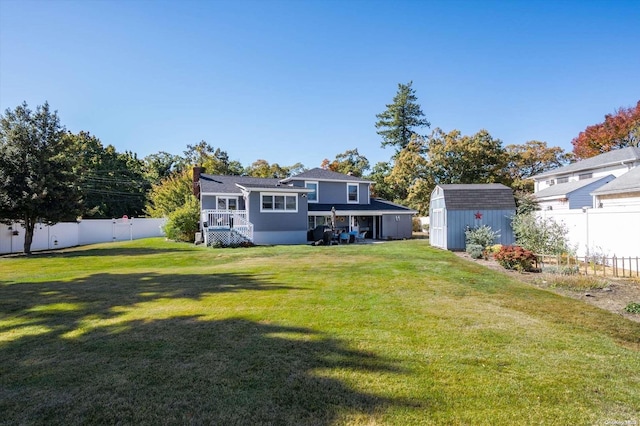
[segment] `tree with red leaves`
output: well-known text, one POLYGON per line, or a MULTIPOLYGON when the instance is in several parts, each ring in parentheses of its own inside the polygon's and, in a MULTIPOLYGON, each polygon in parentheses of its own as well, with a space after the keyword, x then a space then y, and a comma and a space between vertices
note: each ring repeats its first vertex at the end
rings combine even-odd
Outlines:
POLYGON ((635 107, 618 109, 614 114, 609 114, 605 115, 605 120, 601 123, 589 126, 575 138, 572 141, 574 155, 578 159, 583 159, 588 158, 616 149, 632 146, 640 146, 640 100, 635 107))

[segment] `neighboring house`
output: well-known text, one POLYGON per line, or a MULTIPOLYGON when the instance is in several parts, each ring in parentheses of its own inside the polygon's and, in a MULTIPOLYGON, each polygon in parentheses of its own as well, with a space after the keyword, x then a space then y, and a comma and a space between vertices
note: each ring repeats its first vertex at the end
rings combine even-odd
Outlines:
POLYGON ((595 201, 594 203, 595 207, 605 207, 640 206, 640 167, 636 167, 616 179, 600 187, 591 193, 595 201))
POLYGON ((209 244, 218 241, 229 244, 250 241, 256 244, 303 244, 307 242, 308 231, 318 226, 329 225, 334 217, 338 230, 366 232, 366 238, 393 239, 410 238, 412 231, 412 216, 417 212, 402 206, 370 197, 370 186, 372 182, 356 177, 317 168, 286 179, 275 179, 240 176, 224 176, 203 174, 200 168, 194 168, 194 190, 201 200, 202 224, 205 240, 209 244))
POLYGON ((592 191, 614 180, 616 176, 610 175, 602 177, 595 177, 588 179, 572 181, 562 184, 550 186, 534 194, 542 210, 556 210, 579 209, 585 207, 592 207, 593 201, 592 191))
MULTIPOLYGON (((600 205, 593 197, 587 194, 595 193, 603 185, 611 184, 624 175, 640 165, 640 148, 636 147, 621 148, 534 176, 534 196, 538 199, 542 209, 549 209, 566 208, 573 209, 585 207, 599 207, 600 205), (576 202, 572 203, 572 195, 576 202)), ((635 186, 640 192, 640 184, 635 186)), ((630 193, 632 189, 627 188, 630 193)))
POLYGON ((468 229, 486 225, 499 232, 500 236, 496 243, 507 245, 513 244, 515 239, 511 223, 516 211, 515 199, 512 190, 507 186, 500 184, 442 184, 436 186, 431 194, 430 205, 430 242, 432 246, 450 250, 464 250, 466 246, 465 231, 468 229))

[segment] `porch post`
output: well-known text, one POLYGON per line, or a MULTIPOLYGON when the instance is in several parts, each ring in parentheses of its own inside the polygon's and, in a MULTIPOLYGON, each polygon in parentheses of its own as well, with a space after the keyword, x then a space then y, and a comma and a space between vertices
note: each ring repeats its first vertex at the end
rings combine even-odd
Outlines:
POLYGON ((372 239, 377 239, 376 234, 377 236, 377 224, 378 216, 373 216, 372 219, 373 224, 373 228, 372 239))

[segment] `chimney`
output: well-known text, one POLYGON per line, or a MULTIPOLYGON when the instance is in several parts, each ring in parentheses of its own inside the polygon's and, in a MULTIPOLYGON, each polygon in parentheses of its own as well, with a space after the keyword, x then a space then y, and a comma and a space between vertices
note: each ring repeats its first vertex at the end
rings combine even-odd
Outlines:
POLYGON ((199 166, 194 166, 193 169, 193 192, 194 196, 199 199, 200 197, 200 179, 201 175, 204 171, 204 168, 199 166))

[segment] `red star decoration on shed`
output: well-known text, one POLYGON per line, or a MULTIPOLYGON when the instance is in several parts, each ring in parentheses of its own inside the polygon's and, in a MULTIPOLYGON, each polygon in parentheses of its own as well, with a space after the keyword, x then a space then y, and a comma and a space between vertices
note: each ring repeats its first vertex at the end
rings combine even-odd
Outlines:
POLYGON ((478 212, 475 213, 474 216, 475 214, 475 219, 482 219, 482 215, 483 215, 482 213, 478 211, 478 212))

